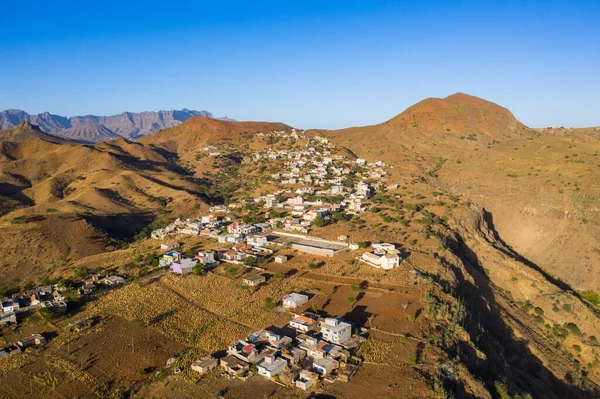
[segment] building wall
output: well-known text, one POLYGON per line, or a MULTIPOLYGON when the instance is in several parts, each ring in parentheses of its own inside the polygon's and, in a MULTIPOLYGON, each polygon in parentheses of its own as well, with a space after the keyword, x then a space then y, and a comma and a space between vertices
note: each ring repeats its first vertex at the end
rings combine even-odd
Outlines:
POLYGON ((335 251, 331 249, 325 248, 321 248, 303 245, 294 243, 291 248, 299 251, 313 255, 330 257, 334 257, 335 251))

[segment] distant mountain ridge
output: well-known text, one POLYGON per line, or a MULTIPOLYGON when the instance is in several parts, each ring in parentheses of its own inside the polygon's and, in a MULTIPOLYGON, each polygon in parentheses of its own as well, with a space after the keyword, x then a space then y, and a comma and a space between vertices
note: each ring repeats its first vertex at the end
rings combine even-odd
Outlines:
POLYGON ((77 140, 82 138, 82 133, 85 137, 85 141, 96 142, 114 139, 118 136, 133 140, 166 128, 172 127, 184 122, 191 117, 202 116, 214 118, 210 112, 185 109, 179 110, 137 112, 124 112, 120 114, 109 116, 98 116, 94 115, 76 116, 70 118, 45 112, 40 114, 29 114, 22 110, 13 109, 0 112, 0 131, 16 126, 24 120, 39 127, 43 132, 77 140))

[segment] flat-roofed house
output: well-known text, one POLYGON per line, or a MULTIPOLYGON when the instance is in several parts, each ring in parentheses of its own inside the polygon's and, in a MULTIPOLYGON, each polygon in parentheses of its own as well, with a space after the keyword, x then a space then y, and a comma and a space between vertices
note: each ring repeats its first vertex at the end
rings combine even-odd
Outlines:
POLYGON ((352 332, 352 328, 350 324, 335 318, 328 318, 321 324, 321 332, 324 339, 330 342, 337 344, 342 344, 351 338, 352 332))
POLYGON ((305 295, 297 293, 291 293, 289 294, 284 296, 282 299, 283 306, 286 308, 295 308, 299 307, 308 302, 309 299, 307 295, 305 295))

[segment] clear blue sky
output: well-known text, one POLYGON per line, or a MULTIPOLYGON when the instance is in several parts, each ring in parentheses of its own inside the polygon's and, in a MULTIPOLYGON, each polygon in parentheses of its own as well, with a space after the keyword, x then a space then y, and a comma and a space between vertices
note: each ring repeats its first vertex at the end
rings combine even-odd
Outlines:
POLYGON ((531 126, 563 125, 580 127, 600 124, 600 0, 540 0, 536 1, 484 0, 460 1, 437 0, 400 1, 355 0, 203 1, 20 1, 5 1, 0 8, 0 109, 17 108, 33 113, 48 111, 61 115, 108 114, 130 111, 188 108, 208 111, 240 120, 277 120, 302 128, 333 128, 380 123, 425 97, 441 97, 460 91, 492 100, 512 110, 519 119, 531 126))

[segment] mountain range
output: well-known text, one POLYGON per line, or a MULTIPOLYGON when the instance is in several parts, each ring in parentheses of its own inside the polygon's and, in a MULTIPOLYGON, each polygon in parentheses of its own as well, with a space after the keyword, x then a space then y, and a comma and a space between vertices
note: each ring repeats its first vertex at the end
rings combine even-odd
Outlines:
POLYGON ((93 143, 113 140, 121 137, 133 140, 160 130, 175 126, 194 116, 214 117, 209 111, 198 111, 185 109, 153 112, 124 112, 118 115, 106 116, 98 116, 92 115, 68 117, 52 114, 48 112, 37 114, 29 114, 23 110, 11 109, 0 113, 0 130, 8 129, 16 126, 23 121, 36 125, 45 133, 87 143, 93 143))

